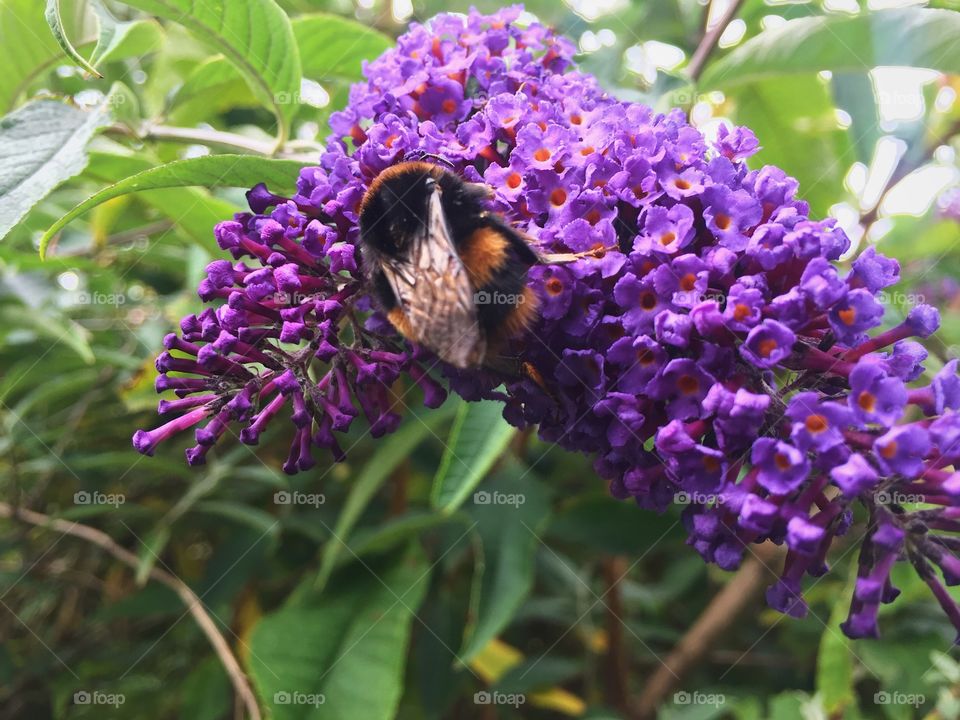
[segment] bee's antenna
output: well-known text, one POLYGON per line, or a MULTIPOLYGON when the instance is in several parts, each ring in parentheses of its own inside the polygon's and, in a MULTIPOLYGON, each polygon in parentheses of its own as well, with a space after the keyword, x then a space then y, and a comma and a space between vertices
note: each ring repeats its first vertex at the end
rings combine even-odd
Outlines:
POLYGON ((453 163, 447 159, 439 155, 422 151, 417 151, 415 154, 418 160, 424 160, 429 158, 445 165, 451 169, 456 169, 453 163))

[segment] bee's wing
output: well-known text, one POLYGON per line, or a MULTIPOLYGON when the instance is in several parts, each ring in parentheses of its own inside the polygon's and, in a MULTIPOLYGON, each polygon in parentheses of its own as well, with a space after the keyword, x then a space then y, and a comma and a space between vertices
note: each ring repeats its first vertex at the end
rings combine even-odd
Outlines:
POLYGON ((473 289, 466 270, 451 239, 438 192, 433 192, 428 202, 428 217, 423 229, 413 238, 409 257, 401 261, 392 259, 382 264, 384 274, 409 322, 414 340, 435 351, 440 358, 460 368, 481 363, 487 347, 479 327, 473 289))

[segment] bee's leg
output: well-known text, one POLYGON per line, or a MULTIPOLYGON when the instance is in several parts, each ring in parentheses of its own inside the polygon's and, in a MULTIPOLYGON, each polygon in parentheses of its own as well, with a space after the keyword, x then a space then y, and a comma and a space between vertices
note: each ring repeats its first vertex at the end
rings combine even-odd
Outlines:
POLYGON ((603 256, 606 252, 618 250, 619 246, 612 246, 602 247, 577 253, 541 253, 540 258, 542 263, 549 264, 572 262, 581 258, 590 257, 598 259, 603 256))

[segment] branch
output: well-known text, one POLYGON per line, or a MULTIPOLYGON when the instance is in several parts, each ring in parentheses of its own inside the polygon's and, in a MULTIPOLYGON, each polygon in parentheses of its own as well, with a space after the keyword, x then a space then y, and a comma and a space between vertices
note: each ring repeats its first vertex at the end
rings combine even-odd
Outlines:
POLYGON ((629 670, 626 646, 623 633, 624 621, 622 617, 624 613, 622 593, 619 583, 624 579, 628 569, 626 559, 622 556, 613 556, 602 560, 602 570, 606 591, 602 597, 606 597, 606 625, 608 640, 608 645, 604 660, 604 675, 606 679, 606 703, 622 712, 627 712, 629 707, 629 689, 628 682, 629 670))
POLYGON ((772 578, 771 566, 779 567, 785 549, 768 542, 755 547, 734 576, 714 597, 696 621, 685 634, 647 683, 637 703, 636 718, 654 718, 659 705, 680 683, 682 679, 707 653, 723 632, 732 626, 736 617, 750 607, 765 582, 772 578))
MULTIPOLYGON (((729 24, 734 19, 744 0, 733 0, 718 22, 711 29, 706 30, 687 67, 687 72, 693 81, 698 80, 704 69, 707 61, 717 46, 718 41, 729 24)), ((705 29, 709 23, 710 6, 705 10, 705 29)))
POLYGON ((179 127, 160 125, 145 125, 141 131, 135 132, 125 126, 117 124, 107 127, 106 132, 133 138, 142 141, 166 141, 215 146, 268 157, 275 155, 275 143, 257 140, 239 134, 209 129, 179 127))
MULTIPOLYGON (((190 613, 213 647, 230 678, 236 692, 247 709, 249 720, 261 720, 262 716, 255 696, 247 678, 216 624, 205 610, 202 601, 185 583, 169 573, 154 567, 149 574, 151 578, 173 590, 183 601, 190 613)), ((139 563, 137 557, 117 543, 105 533, 93 527, 52 517, 22 508, 15 508, 6 503, 0 502, 0 517, 14 518, 34 526, 48 528, 86 541, 99 547, 135 571, 139 563)))

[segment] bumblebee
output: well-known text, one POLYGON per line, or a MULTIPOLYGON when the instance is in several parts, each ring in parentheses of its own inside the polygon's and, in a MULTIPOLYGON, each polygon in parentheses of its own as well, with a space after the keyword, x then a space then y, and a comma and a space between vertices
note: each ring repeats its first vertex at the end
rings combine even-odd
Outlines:
POLYGON ((373 180, 360 205, 359 226, 366 271, 374 296, 390 322, 402 336, 433 351, 441 359, 458 368, 498 365, 498 352, 507 340, 529 327, 537 315, 537 296, 527 285, 528 269, 546 260, 500 216, 484 208, 492 193, 486 185, 468 182, 442 167, 423 161, 407 161, 388 168, 373 180))

